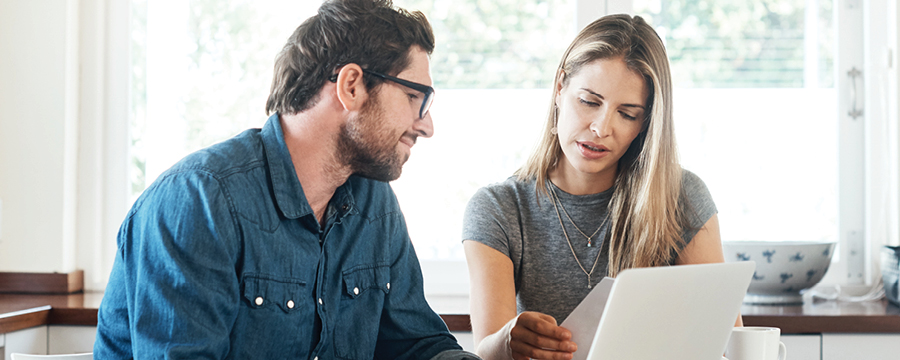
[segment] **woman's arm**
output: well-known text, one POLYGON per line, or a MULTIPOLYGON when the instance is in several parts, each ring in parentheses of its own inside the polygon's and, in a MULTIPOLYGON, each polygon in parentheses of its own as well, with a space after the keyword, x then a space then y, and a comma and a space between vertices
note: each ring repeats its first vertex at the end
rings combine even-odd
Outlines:
POLYGON ((576 347, 568 330, 557 326, 555 319, 548 315, 535 312, 524 312, 517 317, 513 264, 507 256, 488 246, 475 241, 465 240, 464 245, 470 276, 470 315, 476 352, 480 356, 487 360, 496 359, 571 359, 576 347))
MULTIPOLYGON (((713 214, 709 220, 704 225, 681 252, 676 260, 676 265, 714 263, 720 263, 724 262, 724 255, 722 249, 721 239, 717 215, 713 214)), ((742 326, 742 319, 739 314, 734 326, 742 326)))

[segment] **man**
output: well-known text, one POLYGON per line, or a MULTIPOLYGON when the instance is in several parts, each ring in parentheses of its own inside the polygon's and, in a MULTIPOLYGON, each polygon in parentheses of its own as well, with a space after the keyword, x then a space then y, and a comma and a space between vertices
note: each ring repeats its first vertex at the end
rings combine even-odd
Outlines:
POLYGON ((441 320, 424 301, 421 273, 397 200, 386 181, 396 180, 418 137, 431 137, 433 130, 429 109, 433 97, 428 58, 435 45, 431 27, 422 13, 394 9, 389 0, 336 0, 327 2, 295 31, 278 57, 267 111, 272 114, 262 129, 253 129, 189 156, 164 173, 135 203, 119 231, 117 256, 99 314, 94 358, 335 359, 476 359, 462 350, 441 320))

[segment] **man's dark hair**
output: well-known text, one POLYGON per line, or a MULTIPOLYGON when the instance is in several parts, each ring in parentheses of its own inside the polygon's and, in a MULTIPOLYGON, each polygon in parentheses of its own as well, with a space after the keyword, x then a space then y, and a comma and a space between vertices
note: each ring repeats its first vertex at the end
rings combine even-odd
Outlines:
MULTIPOLYGON (((293 114, 310 108, 315 105, 319 91, 328 79, 339 67, 354 62, 362 68, 395 76, 409 65, 408 51, 415 44, 430 54, 434 51, 434 37, 431 26, 424 14, 418 11, 410 12, 393 6, 391 0, 333 0, 324 2, 318 10, 318 14, 306 20, 297 28, 276 58, 273 82, 266 106, 267 113, 293 114)), ((372 76, 365 76, 366 89, 374 93, 383 80, 372 76)))

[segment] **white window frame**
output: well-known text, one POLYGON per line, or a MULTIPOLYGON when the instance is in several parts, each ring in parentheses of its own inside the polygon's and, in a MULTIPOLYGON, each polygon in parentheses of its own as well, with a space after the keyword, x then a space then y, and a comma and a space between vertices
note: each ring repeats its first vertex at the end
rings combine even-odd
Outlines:
POLYGON ((865 98, 866 92, 861 79, 854 81, 849 74, 851 69, 857 69, 866 73, 863 62, 865 57, 862 46, 862 27, 863 13, 861 4, 853 1, 835 0, 835 19, 837 38, 837 55, 835 59, 835 84, 838 95, 838 178, 838 205, 839 257, 832 262, 832 267, 824 280, 830 283, 864 284, 870 281, 866 275, 865 266, 867 257, 864 245, 868 231, 865 231, 866 216, 865 205, 865 161, 866 145, 864 133, 865 125, 870 115, 855 118, 848 113, 854 106, 852 97, 865 98))
MULTIPOLYGON (((900 245, 900 149, 900 112, 898 108, 900 76, 897 70, 897 50, 900 45, 898 22, 900 18, 900 9, 896 1, 865 0, 863 4, 864 74, 865 90, 864 107, 866 121, 864 130, 865 166, 864 186, 865 190, 865 241, 862 246, 864 250, 863 275, 865 285, 877 283, 880 278, 880 250, 885 245, 900 245)), ((857 6, 860 0, 841 0, 857 6)))
POLYGON ((117 249, 116 233, 128 210, 129 121, 130 77, 130 2, 113 0, 82 0, 67 2, 78 9, 77 29, 79 34, 78 55, 81 68, 79 84, 79 124, 76 193, 76 267, 85 270, 84 288, 89 291, 101 291, 105 289, 117 249))

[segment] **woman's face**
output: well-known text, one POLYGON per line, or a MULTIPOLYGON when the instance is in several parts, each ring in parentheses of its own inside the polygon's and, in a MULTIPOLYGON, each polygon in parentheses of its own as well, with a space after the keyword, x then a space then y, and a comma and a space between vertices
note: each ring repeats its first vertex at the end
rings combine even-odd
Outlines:
POLYGON ((597 178, 608 181, 614 181, 618 162, 642 128, 648 94, 647 86, 642 76, 628 68, 621 57, 596 60, 587 64, 569 78, 566 85, 559 85, 556 101, 559 111, 557 134, 565 159, 559 163, 568 177, 590 179, 597 178))

